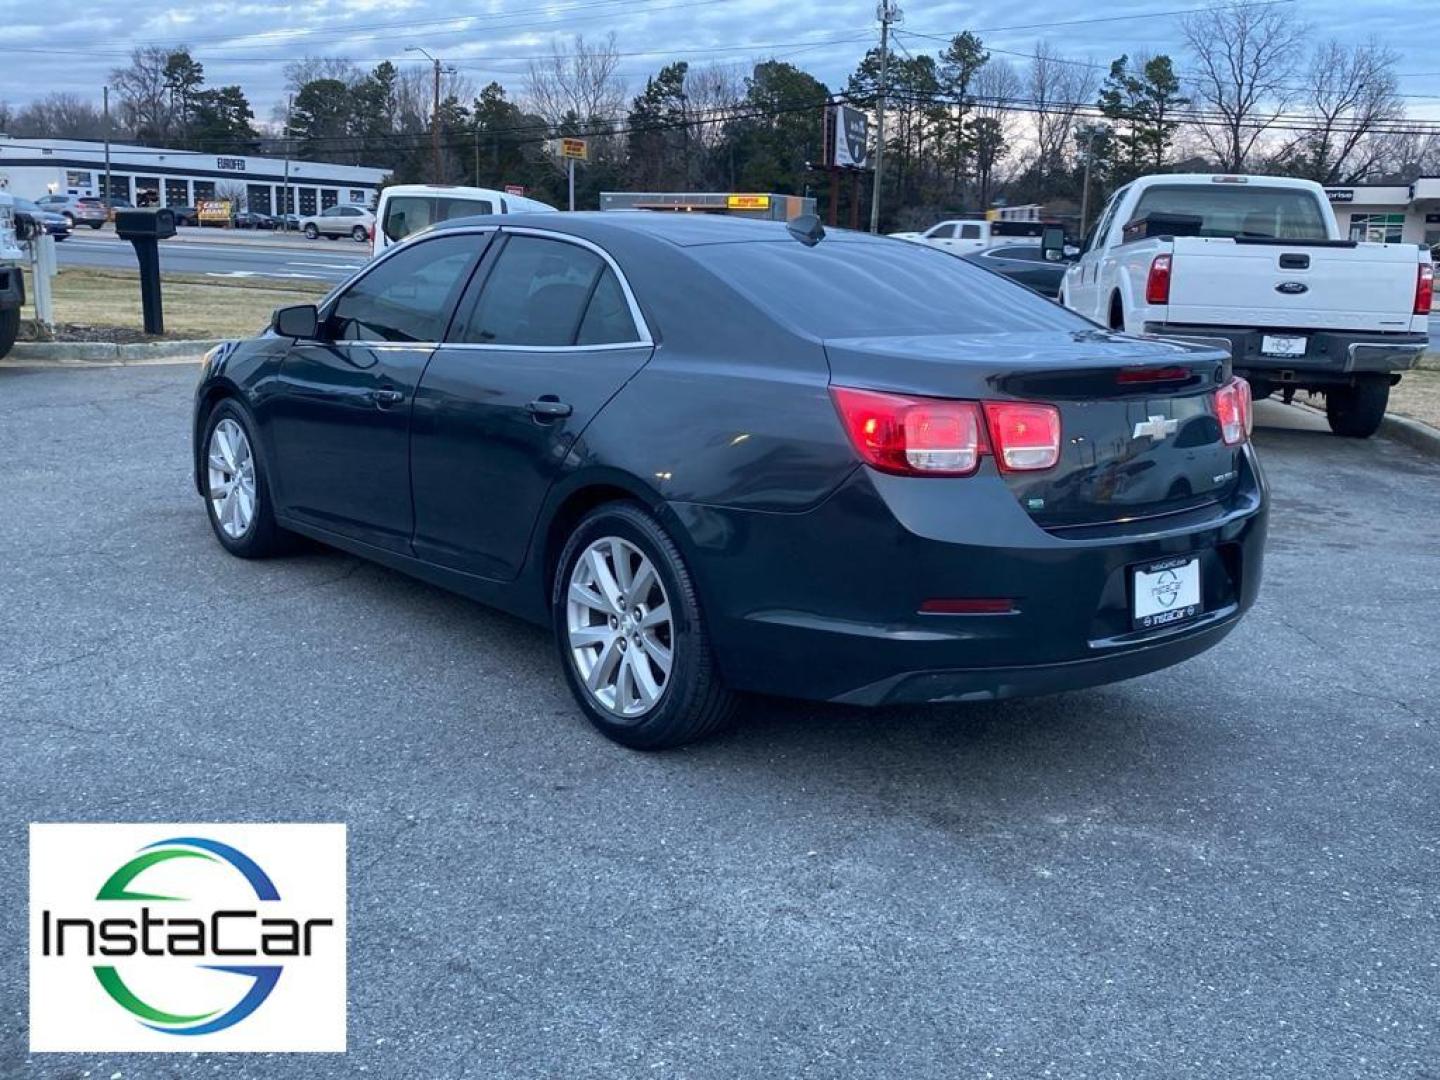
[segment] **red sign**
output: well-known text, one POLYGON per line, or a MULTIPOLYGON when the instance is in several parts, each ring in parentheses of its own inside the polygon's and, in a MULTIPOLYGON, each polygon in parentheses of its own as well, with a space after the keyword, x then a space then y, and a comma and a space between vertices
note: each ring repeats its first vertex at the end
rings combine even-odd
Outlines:
POLYGON ((515 185, 505 185, 504 190, 506 194, 519 197, 525 196, 526 188, 522 185, 515 185))

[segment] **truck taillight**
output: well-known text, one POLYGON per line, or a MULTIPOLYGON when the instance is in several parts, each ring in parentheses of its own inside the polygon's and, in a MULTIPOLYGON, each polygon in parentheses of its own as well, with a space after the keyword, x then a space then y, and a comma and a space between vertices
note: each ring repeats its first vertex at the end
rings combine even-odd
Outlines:
POLYGON ((987 449, 980 409, 975 402, 902 395, 832 385, 832 397, 854 447, 864 462, 882 471, 904 475, 967 476, 977 471, 981 454, 987 449))
POLYGON ((1168 254, 1160 254, 1152 260, 1147 277, 1145 295, 1147 304, 1156 305, 1165 305, 1169 303, 1169 298, 1172 264, 1172 257, 1168 254))
POLYGON ((1242 443, 1250 436, 1253 424, 1252 415, 1252 397, 1249 383, 1243 378, 1235 376, 1230 383, 1216 391, 1214 398, 1216 416, 1220 426, 1223 441, 1226 445, 1233 446, 1242 443))
POLYGON ((1427 263, 1418 266, 1417 280, 1413 311, 1414 315, 1428 315, 1432 312, 1434 288, 1434 265, 1427 263))

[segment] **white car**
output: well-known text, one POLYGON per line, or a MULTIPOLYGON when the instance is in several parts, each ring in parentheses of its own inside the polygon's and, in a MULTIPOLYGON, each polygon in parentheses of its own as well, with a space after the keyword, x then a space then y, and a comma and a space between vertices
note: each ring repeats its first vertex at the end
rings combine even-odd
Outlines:
POLYGON ((318 214, 300 217, 300 229, 307 238, 312 240, 322 236, 332 239, 347 236, 357 242, 370 242, 376 218, 374 214, 364 207, 352 205, 338 205, 327 208, 318 214))
POLYGON ((1368 438, 1382 421, 1391 385, 1416 365, 1427 346, 1434 273, 1429 254, 1416 244, 1359 242, 1342 236, 1324 189, 1312 181, 1278 177, 1184 174, 1145 176, 1116 191, 1103 211, 1078 260, 1067 270, 1060 298, 1067 307, 1117 331, 1175 336, 1229 347, 1234 371, 1249 380, 1257 400, 1279 390, 1287 399, 1297 390, 1324 392, 1329 425, 1337 434, 1368 438))

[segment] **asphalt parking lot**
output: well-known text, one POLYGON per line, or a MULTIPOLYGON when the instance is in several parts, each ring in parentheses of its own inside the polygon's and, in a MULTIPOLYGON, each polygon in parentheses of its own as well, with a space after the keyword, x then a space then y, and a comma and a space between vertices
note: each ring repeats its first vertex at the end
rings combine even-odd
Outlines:
POLYGON ((643 756, 603 742, 573 708, 544 632, 380 568, 319 549, 263 564, 230 559, 213 540, 187 471, 190 366, 73 371, 0 371, 0 858, 0 1076, 91 1077, 523 1077, 1432 1077, 1440 1075, 1440 783, 1440 465, 1390 441, 1344 442, 1279 406, 1262 406, 1257 441, 1275 493, 1266 580, 1258 607, 1224 645, 1182 666, 1112 687, 1035 701, 875 712, 757 700, 736 732, 688 751, 643 756), (26 1040, 26 825, 28 821, 346 821, 350 837, 350 1053, 342 1057, 29 1057, 26 1040))

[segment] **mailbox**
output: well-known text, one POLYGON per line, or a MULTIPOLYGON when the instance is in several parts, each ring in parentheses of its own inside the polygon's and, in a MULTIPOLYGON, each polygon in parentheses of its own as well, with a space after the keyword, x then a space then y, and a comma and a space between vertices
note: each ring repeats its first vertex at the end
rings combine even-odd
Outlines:
POLYGON ((115 211, 115 224, 117 235, 123 239, 167 239, 176 235, 174 212, 169 209, 146 209, 122 208, 115 211))

